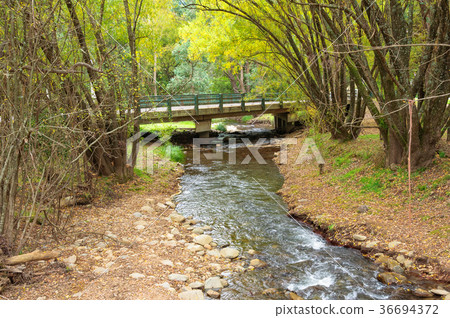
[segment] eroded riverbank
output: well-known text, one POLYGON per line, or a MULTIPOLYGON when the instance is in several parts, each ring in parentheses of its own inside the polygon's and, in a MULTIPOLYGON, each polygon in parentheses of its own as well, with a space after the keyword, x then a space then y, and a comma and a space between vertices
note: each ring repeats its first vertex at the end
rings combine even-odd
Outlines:
MULTIPOLYGON (((280 171, 286 179, 280 193, 288 206, 289 214, 298 220, 311 225, 314 230, 333 244, 358 249, 385 272, 380 279, 392 285, 398 285, 414 297, 433 298, 445 297, 445 292, 449 290, 448 236, 433 235, 437 228, 448 226, 448 215, 445 201, 440 200, 438 194, 428 197, 419 197, 421 186, 417 183, 439 182, 448 167, 448 161, 439 161, 420 176, 413 178, 415 194, 412 211, 408 212, 408 200, 404 190, 407 185, 401 171, 392 173, 388 171, 376 182, 391 183, 383 186, 381 190, 368 188, 374 178, 367 167, 367 163, 360 156, 368 157, 375 153, 379 142, 376 138, 370 140, 363 138, 350 144, 339 144, 324 140, 320 147, 327 163, 323 175, 319 174, 319 168, 314 161, 307 162, 301 165, 279 164, 280 171), (342 162, 349 165, 340 169, 342 162), (430 219, 437 222, 425 222, 430 219)), ((288 157, 296 159, 306 134, 297 133, 287 136, 298 138, 300 142, 288 148, 288 157)), ((437 192, 445 194, 448 189, 448 183, 443 183, 437 192)))

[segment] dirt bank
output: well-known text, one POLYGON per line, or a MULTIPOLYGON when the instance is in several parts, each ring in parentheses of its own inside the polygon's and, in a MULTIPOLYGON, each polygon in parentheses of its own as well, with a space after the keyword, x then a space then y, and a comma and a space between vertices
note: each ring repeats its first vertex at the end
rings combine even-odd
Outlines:
MULTIPOLYGON (((191 243, 196 235, 192 231, 197 228, 207 234, 210 229, 204 224, 198 223, 194 220, 176 220, 168 216, 175 212, 171 196, 179 191, 178 178, 182 172, 181 167, 166 163, 167 167, 158 169, 154 175, 143 175, 124 185, 109 186, 108 182, 104 183, 109 199, 99 195, 90 206, 77 206, 71 208, 72 220, 65 229, 65 235, 59 236, 58 243, 48 234, 29 249, 60 250, 63 254, 56 260, 29 263, 24 270, 24 274, 13 277, 13 284, 8 285, 0 295, 4 299, 178 299, 180 292, 190 290, 189 284, 197 281, 197 288, 201 287, 208 278, 219 275, 225 271, 242 271, 241 261, 217 256, 218 250, 214 248, 214 242, 203 246, 191 243), (214 251, 216 255, 209 255, 209 251, 214 251)), ((227 284, 222 278, 221 282, 225 288, 227 284)), ((204 297, 198 294, 193 293, 193 297, 204 297)))
POLYGON ((288 136, 299 138, 297 145, 291 145, 288 149, 289 164, 279 164, 280 171, 285 176, 285 183, 280 193, 288 205, 292 216, 309 224, 335 244, 361 249, 366 256, 375 260, 383 253, 392 260, 392 267, 398 264, 407 276, 416 276, 437 281, 443 286, 447 287, 450 280, 449 221, 450 192, 449 179, 450 165, 448 145, 444 143, 432 166, 425 170, 416 172, 412 176, 412 190, 411 213, 409 209, 408 183, 407 170, 400 168, 395 171, 382 168, 383 155, 382 144, 377 135, 365 135, 352 142, 342 143, 330 140, 328 135, 316 135, 314 138, 326 162, 323 174, 319 174, 319 169, 315 160, 298 165, 294 164, 307 133, 296 132, 288 136))

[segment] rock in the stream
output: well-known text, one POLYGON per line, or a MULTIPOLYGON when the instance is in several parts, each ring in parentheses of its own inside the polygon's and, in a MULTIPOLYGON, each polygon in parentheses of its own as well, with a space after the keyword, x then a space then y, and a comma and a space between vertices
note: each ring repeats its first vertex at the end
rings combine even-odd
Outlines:
POLYGON ((204 285, 202 282, 197 281, 195 282, 194 282, 190 284, 189 283, 189 287, 191 287, 193 289, 203 289, 204 285))
POLYGON ((262 268, 267 266, 269 265, 265 262, 261 260, 257 259, 252 259, 250 262, 250 266, 252 266, 256 268, 262 268))
POLYGON ((130 277, 136 279, 145 278, 145 275, 140 273, 133 273, 129 275, 130 277))
POLYGON ((269 289, 265 289, 262 293, 263 295, 267 295, 274 294, 278 293, 278 290, 274 288, 267 288, 269 289))
POLYGON ((229 286, 229 285, 228 281, 224 279, 220 279, 222 286, 225 287, 229 286))
POLYGON ((254 249, 250 249, 248 252, 249 255, 256 255, 257 253, 254 249))
POLYGON ((212 242, 212 237, 208 235, 201 235, 194 237, 193 242, 203 246, 212 242))
POLYGON ((178 296, 180 300, 204 300, 204 296, 202 291, 198 289, 196 289, 189 291, 181 292, 178 296))
POLYGON ((304 298, 300 296, 293 292, 289 292, 289 296, 291 300, 304 300, 304 298))
POLYGON ((379 281, 388 285, 393 285, 405 283, 407 280, 408 279, 404 276, 398 273, 392 272, 385 272, 377 275, 377 278, 379 281))
POLYGON ((220 293, 211 289, 212 290, 208 290, 207 293, 207 295, 212 298, 216 299, 220 298, 220 293))
POLYGON ((368 238, 366 236, 357 234, 354 234, 353 237, 354 240, 359 241, 364 241, 368 238))
POLYGON ((188 276, 180 274, 171 274, 168 276, 169 280, 174 281, 180 281, 184 282, 188 280, 188 276))
POLYGON ((141 218, 143 216, 140 212, 136 212, 132 214, 134 215, 133 216, 137 218, 141 218))
POLYGON ((174 228, 171 230, 171 234, 175 235, 179 235, 180 233, 180 231, 176 228, 174 228))
POLYGON ((441 296, 447 296, 450 292, 447 291, 443 289, 431 289, 430 292, 436 295, 441 296))
POLYGON ((204 286, 205 290, 212 289, 219 289, 223 288, 220 278, 221 277, 209 277, 205 282, 204 286))
POLYGON ((239 256, 239 251, 233 248, 225 247, 227 248, 222 248, 220 251, 221 256, 225 258, 233 259, 239 256))
POLYGON ((183 216, 177 213, 173 213, 169 215, 169 216, 171 220, 172 221, 177 223, 181 223, 185 221, 186 218, 183 216))
POLYGON ((145 226, 143 225, 138 225, 134 228, 137 230, 141 230, 145 229, 145 226))
POLYGON ((414 295, 418 297, 425 298, 433 297, 433 294, 430 292, 426 290, 420 288, 416 288, 412 293, 414 295))

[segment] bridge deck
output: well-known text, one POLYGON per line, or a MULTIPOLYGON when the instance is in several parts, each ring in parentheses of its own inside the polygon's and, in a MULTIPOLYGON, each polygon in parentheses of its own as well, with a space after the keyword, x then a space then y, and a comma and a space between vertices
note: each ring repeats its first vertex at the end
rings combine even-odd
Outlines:
POLYGON ((290 106, 293 102, 287 101, 282 102, 278 101, 265 101, 264 103, 260 101, 252 101, 252 102, 223 104, 221 108, 218 104, 210 104, 193 106, 178 106, 174 105, 169 108, 166 106, 150 108, 146 107, 141 107, 142 118, 140 123, 146 123, 158 121, 170 121, 199 120, 206 120, 216 118, 234 117, 248 115, 257 115, 263 113, 267 113, 271 114, 278 113, 288 113, 290 106))

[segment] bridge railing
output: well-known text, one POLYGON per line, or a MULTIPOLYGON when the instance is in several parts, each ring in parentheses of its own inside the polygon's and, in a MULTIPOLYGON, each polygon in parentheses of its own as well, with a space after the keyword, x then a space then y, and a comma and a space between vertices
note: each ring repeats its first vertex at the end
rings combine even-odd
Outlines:
POLYGON ((172 111, 172 108, 182 106, 193 106, 197 115, 199 111, 199 106, 204 105, 218 105, 220 112, 223 112, 223 104, 240 104, 243 111, 245 111, 245 102, 260 102, 263 110, 267 101, 268 102, 278 100, 282 103, 282 100, 279 95, 273 94, 261 96, 248 95, 244 94, 234 94, 208 94, 186 95, 164 95, 148 96, 140 99, 140 108, 149 109, 147 108, 166 107, 170 115, 172 111))

